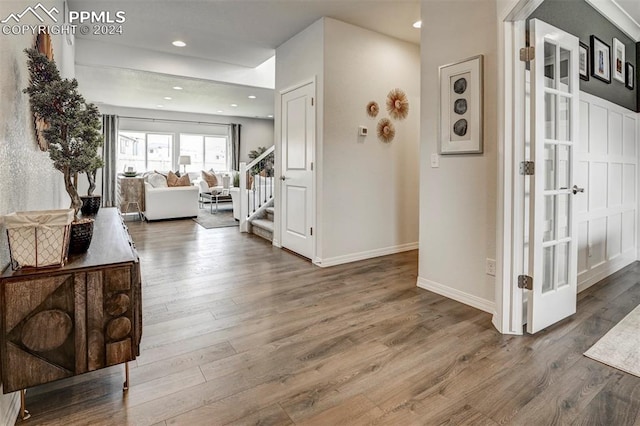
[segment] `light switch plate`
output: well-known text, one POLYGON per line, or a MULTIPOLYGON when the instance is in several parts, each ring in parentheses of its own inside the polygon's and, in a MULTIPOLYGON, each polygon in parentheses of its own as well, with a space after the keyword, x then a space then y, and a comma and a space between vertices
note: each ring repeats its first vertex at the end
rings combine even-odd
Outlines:
POLYGON ((438 168, 439 166, 439 154, 435 153, 431 154, 431 167, 434 168, 438 168))

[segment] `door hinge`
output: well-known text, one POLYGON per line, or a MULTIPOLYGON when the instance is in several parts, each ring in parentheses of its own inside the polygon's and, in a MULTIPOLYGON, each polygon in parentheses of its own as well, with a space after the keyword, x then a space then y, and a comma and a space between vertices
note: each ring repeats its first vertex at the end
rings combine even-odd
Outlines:
POLYGON ((314 163, 312 162, 311 161, 310 168, 312 172, 314 168, 314 163))
POLYGON ((531 276, 523 275, 519 275, 518 278, 518 288, 530 290, 533 290, 533 279, 531 276))
POLYGON ((310 235, 313 236, 313 227, 311 227, 310 230, 310 235))
POLYGON ((314 99, 315 98, 311 97, 311 106, 314 106, 314 99))
POLYGON ((535 59, 535 47, 533 46, 529 46, 520 49, 520 61, 525 62, 529 62, 535 59))
POLYGON ((525 175, 527 176, 534 175, 535 171, 535 163, 531 161, 524 161, 520 163, 520 175, 525 175))

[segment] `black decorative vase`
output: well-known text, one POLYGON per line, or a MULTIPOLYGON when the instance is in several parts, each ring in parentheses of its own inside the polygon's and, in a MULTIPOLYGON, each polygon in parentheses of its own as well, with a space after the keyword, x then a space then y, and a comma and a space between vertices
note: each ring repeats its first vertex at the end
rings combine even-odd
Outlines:
POLYGON ((90 196, 80 196, 83 204, 81 208, 81 213, 82 211, 83 216, 95 216, 98 212, 101 205, 101 195, 94 195, 90 196))
POLYGON ((69 255, 73 255, 85 253, 89 248, 92 238, 95 219, 85 219, 84 218, 77 222, 72 222, 70 232, 69 255))

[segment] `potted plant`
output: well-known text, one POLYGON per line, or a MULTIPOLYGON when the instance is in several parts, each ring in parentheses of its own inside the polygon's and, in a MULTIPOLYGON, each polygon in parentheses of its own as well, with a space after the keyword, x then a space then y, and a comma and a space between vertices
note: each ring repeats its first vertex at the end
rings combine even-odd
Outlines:
POLYGON ((94 219, 78 218, 78 211, 83 206, 76 187, 78 173, 86 173, 94 166, 98 148, 102 143, 100 113, 95 105, 87 103, 78 90, 77 80, 62 79, 55 63, 35 49, 26 49, 30 79, 28 87, 23 91, 29 95, 31 110, 35 117, 45 123, 43 135, 49 146, 49 154, 55 168, 63 173, 65 188, 71 200, 71 207, 74 211, 74 220, 71 227, 71 240, 69 250, 71 254, 83 252, 88 249, 91 240, 94 219))

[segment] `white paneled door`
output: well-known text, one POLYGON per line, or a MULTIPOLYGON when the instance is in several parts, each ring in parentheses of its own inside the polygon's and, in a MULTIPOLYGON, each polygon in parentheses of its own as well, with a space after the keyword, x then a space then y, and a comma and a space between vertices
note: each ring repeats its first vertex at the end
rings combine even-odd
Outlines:
POLYGON ((531 183, 529 269, 534 284, 528 296, 527 319, 527 332, 535 333, 562 319, 575 313, 577 293, 577 232, 574 198, 584 196, 575 181, 575 149, 578 138, 579 103, 578 50, 578 38, 534 18, 530 24, 531 45, 535 47, 535 58, 531 63, 531 155, 535 163, 535 172, 531 183))
POLYGON ((281 174, 282 186, 281 242, 283 247, 310 259, 313 257, 313 229, 314 208, 313 167, 315 144, 315 115, 314 96, 315 88, 313 82, 283 94, 281 100, 282 111, 281 158, 282 170, 281 174))

